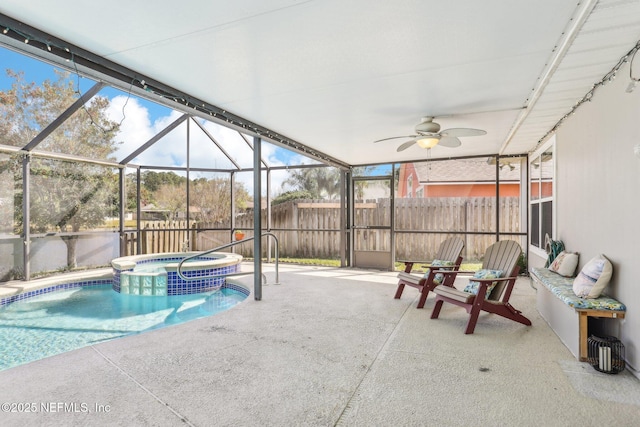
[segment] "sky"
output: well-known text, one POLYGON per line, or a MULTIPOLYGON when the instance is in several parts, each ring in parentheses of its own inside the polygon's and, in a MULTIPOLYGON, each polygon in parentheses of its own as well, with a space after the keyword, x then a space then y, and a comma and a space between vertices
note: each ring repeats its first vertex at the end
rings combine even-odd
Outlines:
MULTIPOLYGON (((110 87, 105 87, 98 93, 111 101, 107 113, 110 119, 121 124, 116 140, 121 142, 115 155, 118 161, 122 160, 183 114, 164 106, 110 87)), ((177 166, 186 166, 186 122, 182 124, 132 161, 132 163, 142 165, 177 166)), ((11 85, 12 79, 8 78, 6 70, 23 71, 26 81, 32 81, 40 84, 47 79, 55 80, 54 66, 8 49, 0 47, 0 90, 7 90, 11 85)), ((198 168, 233 169, 233 164, 214 146, 206 135, 195 123, 190 123, 191 157, 190 166, 198 168)), ((253 154, 246 143, 237 132, 211 122, 199 121, 241 167, 250 169, 253 165, 253 154)), ((264 141, 262 145, 262 156, 269 166, 294 165, 316 163, 312 160, 264 141)), ((284 172, 272 174, 272 195, 276 195, 283 191, 282 184, 288 173, 284 172)), ((71 74, 79 91, 83 93, 95 84, 93 80, 71 74)), ((253 178, 251 173, 239 173, 236 179, 244 184, 247 189, 252 192, 253 178)), ((198 177, 197 172, 192 172, 192 176, 198 177)))

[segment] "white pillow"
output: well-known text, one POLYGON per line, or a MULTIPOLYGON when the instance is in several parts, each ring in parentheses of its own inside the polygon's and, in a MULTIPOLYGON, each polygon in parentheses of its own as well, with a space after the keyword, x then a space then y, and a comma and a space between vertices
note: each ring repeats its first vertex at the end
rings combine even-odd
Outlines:
POLYGON ((573 283, 573 290, 576 295, 582 298, 598 298, 610 280, 612 275, 612 266, 609 260, 602 255, 598 255, 589 261, 582 269, 576 278, 573 283))
POLYGON ((578 264, 579 256, 577 253, 562 251, 555 259, 549 267, 549 271, 553 271, 562 276, 567 277, 573 277, 578 264))

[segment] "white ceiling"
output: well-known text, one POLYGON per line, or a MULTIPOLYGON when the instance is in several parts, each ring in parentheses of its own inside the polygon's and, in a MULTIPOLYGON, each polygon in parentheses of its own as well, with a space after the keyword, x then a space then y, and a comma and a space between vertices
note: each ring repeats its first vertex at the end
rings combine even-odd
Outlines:
POLYGON ((402 139, 373 144, 374 139, 411 134, 423 115, 434 115, 443 128, 469 127, 487 130, 486 136, 462 138, 462 148, 435 147, 431 158, 492 154, 518 154, 528 152, 578 100, 640 40, 640 0, 535 0, 470 0, 452 1, 400 0, 381 2, 358 0, 257 0, 227 1, 193 0, 189 2, 113 0, 97 3, 80 0, 2 0, 0 12, 4 14, 286 136, 351 165, 425 159, 428 153, 416 145, 399 153, 395 152, 402 139))

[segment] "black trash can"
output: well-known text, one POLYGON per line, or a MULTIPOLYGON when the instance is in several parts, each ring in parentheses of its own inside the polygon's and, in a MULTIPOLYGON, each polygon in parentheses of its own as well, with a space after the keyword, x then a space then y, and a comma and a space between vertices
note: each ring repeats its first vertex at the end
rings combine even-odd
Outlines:
POLYGON ((625 370, 625 353, 624 346, 619 339, 611 336, 597 337, 592 335, 588 339, 588 362, 598 371, 610 374, 616 374, 625 370))

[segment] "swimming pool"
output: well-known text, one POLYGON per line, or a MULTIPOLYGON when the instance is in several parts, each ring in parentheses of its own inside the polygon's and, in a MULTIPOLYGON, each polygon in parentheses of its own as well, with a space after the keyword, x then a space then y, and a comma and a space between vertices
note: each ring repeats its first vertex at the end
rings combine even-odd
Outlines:
POLYGON ((245 300, 249 293, 247 288, 228 282, 218 291, 195 294, 155 297, 114 293, 111 283, 60 290, 15 301, 0 307, 0 370, 116 338, 152 330, 212 315, 228 309, 245 300))

